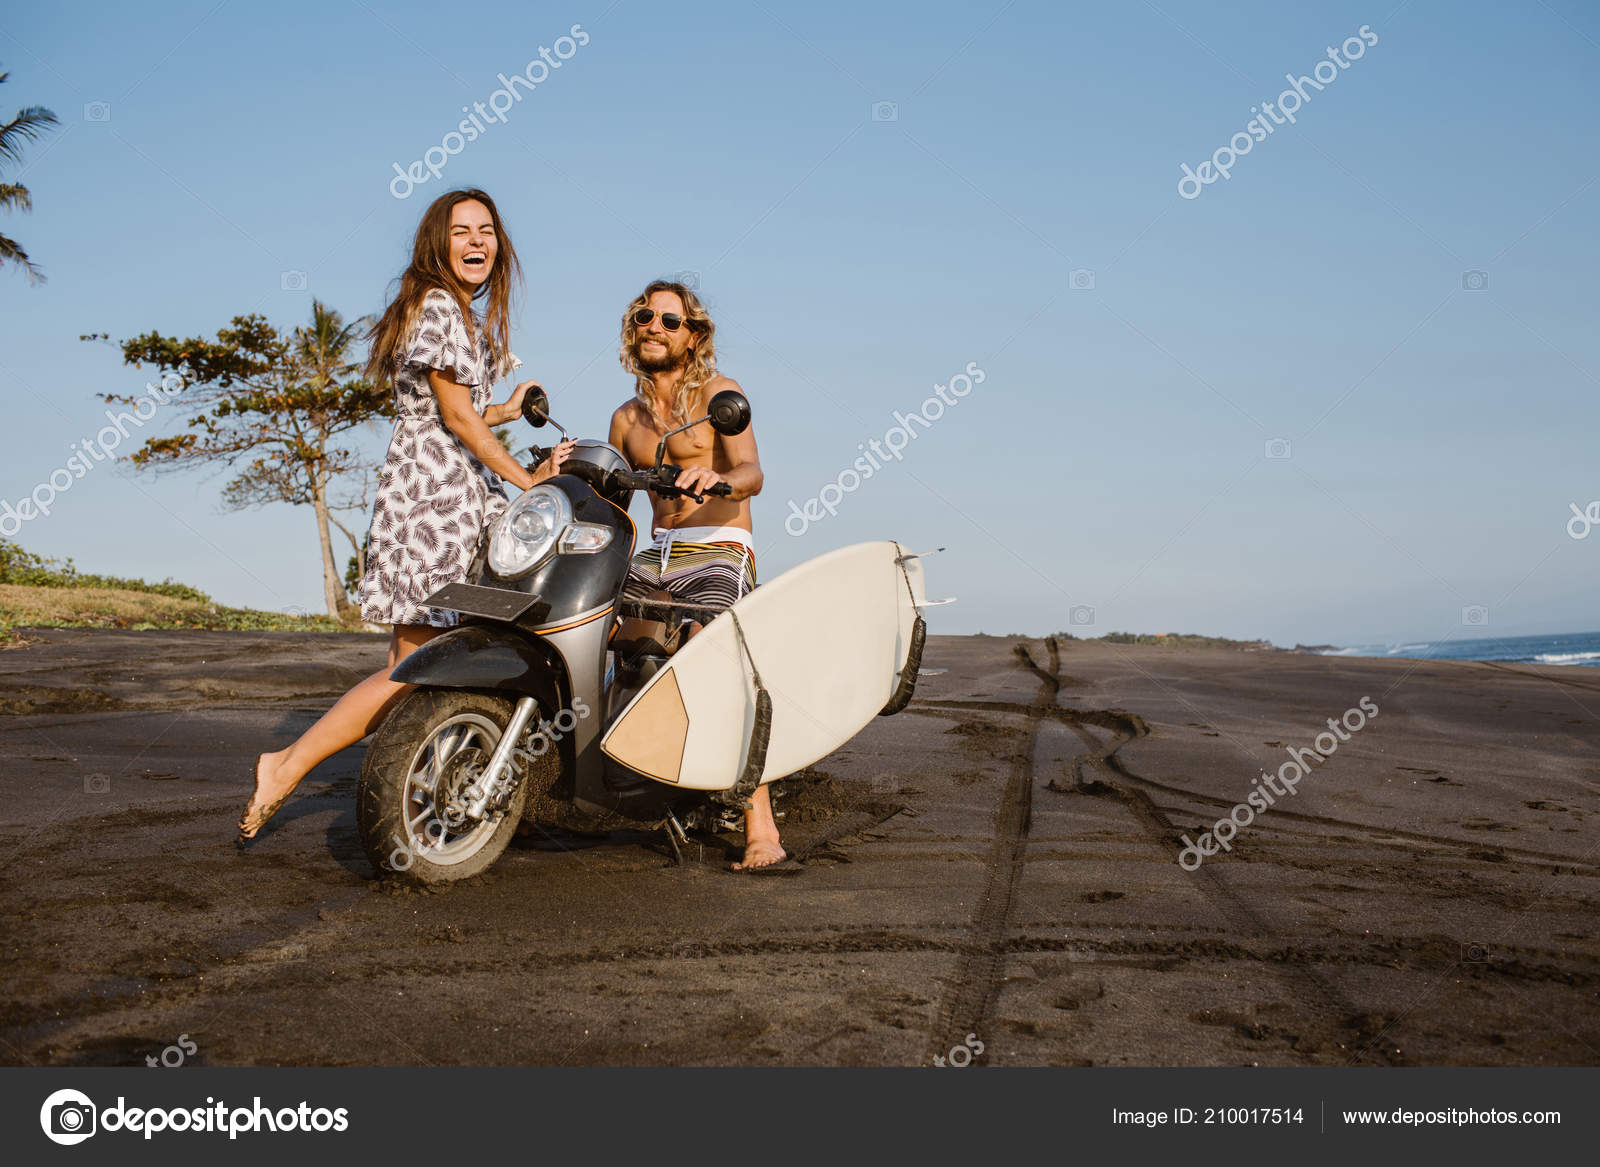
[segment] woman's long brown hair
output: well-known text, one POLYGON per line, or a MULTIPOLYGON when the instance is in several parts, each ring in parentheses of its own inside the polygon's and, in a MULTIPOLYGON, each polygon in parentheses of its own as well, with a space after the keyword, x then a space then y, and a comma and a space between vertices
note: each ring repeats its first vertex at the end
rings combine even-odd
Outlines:
POLYGON ((411 263, 400 277, 397 293, 366 337, 370 347, 365 377, 380 386, 391 383, 421 312, 422 303, 429 291, 437 287, 453 297, 460 304, 470 336, 474 332, 473 300, 487 298, 485 325, 493 355, 489 375, 496 380, 509 353, 509 322, 513 299, 522 287, 522 268, 492 198, 479 189, 449 191, 433 201, 423 214, 415 235, 411 263), (474 289, 458 280, 450 266, 450 228, 453 209, 464 201, 478 201, 489 211, 499 247, 489 279, 474 289))

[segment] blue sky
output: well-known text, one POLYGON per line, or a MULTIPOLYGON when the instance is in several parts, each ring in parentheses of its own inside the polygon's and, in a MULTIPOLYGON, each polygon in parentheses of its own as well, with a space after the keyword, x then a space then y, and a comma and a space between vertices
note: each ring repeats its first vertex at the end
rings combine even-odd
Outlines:
MULTIPOLYGON (((1600 499, 1595 312, 1600 180, 1591 98, 1600 75, 1600 13, 1584 3, 1273 3, 655 4, 274 4, 28 5, 0 25, 1 104, 51 106, 64 124, 3 176, 31 187, 35 210, 0 223, 49 275, 42 287, 0 271, 0 379, 9 413, 2 498, 26 496, 104 423, 96 392, 137 390, 147 378, 80 332, 212 334, 237 314, 259 311, 284 328, 305 320, 313 294, 351 317, 380 309, 426 200, 449 186, 479 185, 496 196, 530 277, 514 346, 572 431, 597 437, 630 388, 614 357, 619 310, 650 277, 694 270, 717 319, 722 367, 750 392, 767 481, 753 513, 763 577, 842 544, 881 537, 948 551, 929 565, 936 632, 1182 631, 1299 642, 1361 643, 1595 628, 1599 540, 1568 537, 1569 504, 1600 499), (798 538, 784 518, 969 363, 986 378, 798 538), (390 194, 394 163, 406 167, 576 24, 589 40, 405 200, 390 194), (1192 200, 1176 186, 1281 92, 1365 25, 1378 41, 1192 200), (1464 626, 1461 609, 1480 604, 1488 623, 1464 626)), ((309 509, 219 510, 220 476, 156 476, 99 466, 12 538, 99 572, 184 579, 235 605, 320 608, 314 524, 309 509)), ((375 428, 364 440, 378 461, 388 434, 375 428)), ((170 406, 144 433, 176 429, 170 406)))

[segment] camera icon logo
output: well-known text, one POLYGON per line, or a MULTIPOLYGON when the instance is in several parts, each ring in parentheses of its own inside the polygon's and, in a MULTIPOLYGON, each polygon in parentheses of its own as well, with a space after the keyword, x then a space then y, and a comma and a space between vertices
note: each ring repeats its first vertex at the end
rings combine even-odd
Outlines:
POLYGON ((1462 607, 1461 621, 1464 626, 1486 626, 1489 622, 1489 611, 1486 606, 1476 605, 1462 607))
POLYGON ((87 794, 100 795, 109 794, 109 775, 102 773, 93 773, 84 778, 84 791, 87 794))
POLYGON ((1076 627, 1086 627, 1095 625, 1096 611, 1094 607, 1087 605, 1076 605, 1069 609, 1068 617, 1069 625, 1076 627))
POLYGON ((899 109, 897 102, 878 101, 871 106, 871 119, 876 122, 893 122, 898 121, 899 109))
POLYGON ((280 285, 283 291, 299 292, 307 290, 307 275, 304 271, 294 270, 281 272, 280 285))
POLYGON ((97 1110, 94 1103, 83 1093, 70 1089, 60 1089, 49 1095, 41 1108, 40 1115, 41 1127, 48 1138, 60 1145, 75 1145, 94 1135, 97 1128, 97 1110))
POLYGON ((1072 290, 1093 290, 1096 286, 1096 272, 1089 269, 1073 269, 1069 275, 1069 285, 1072 290))
POLYGON ((1488 272, 1474 269, 1463 272, 1462 279, 1462 286, 1465 291, 1486 290, 1488 286, 1488 272))
POLYGON ((85 103, 83 110, 83 120, 87 122, 103 123, 111 120, 111 107, 109 103, 100 101, 85 103))
POLYGON ((1290 440, 1286 438, 1273 438, 1267 440, 1265 444, 1265 458, 1272 460, 1286 460, 1291 458, 1292 448, 1290 440))
POLYGON ((673 281, 681 284, 693 291, 698 291, 700 287, 700 272, 692 270, 686 270, 673 273, 673 281))
POLYGON ((1462 957, 1462 963, 1487 963, 1489 958, 1488 949, 1484 944, 1469 942, 1461 945, 1462 957))

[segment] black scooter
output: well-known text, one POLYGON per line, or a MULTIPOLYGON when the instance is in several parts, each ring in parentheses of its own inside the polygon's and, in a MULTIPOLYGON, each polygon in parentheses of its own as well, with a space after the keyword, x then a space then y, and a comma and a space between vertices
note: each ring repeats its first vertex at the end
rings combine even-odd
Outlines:
MULTIPOLYGON (((712 826, 744 802, 760 780, 770 722, 771 699, 760 690, 744 775, 727 791, 681 790, 647 778, 604 756, 598 745, 606 723, 665 661, 684 623, 711 620, 719 611, 689 604, 621 600, 637 533, 627 510, 634 489, 665 496, 705 497, 675 485, 681 468, 665 463, 667 437, 708 420, 721 435, 737 435, 750 424, 750 403, 739 393, 724 390, 710 400, 707 415, 662 437, 653 468, 634 472, 621 452, 608 443, 581 439, 558 475, 527 490, 489 527, 465 582, 452 584, 427 598, 428 606, 460 612, 463 622, 423 644, 394 669, 391 679, 419 686, 389 713, 368 747, 358 787, 358 825, 363 847, 377 869, 425 886, 463 879, 485 870, 505 851, 519 821, 568 830, 665 829, 675 852, 697 827, 712 826), (617 643, 613 631, 628 617, 652 622, 644 635, 617 643)), ((550 422, 547 396, 537 389, 525 398, 522 416, 536 427, 550 422)), ((920 652, 914 652, 898 692, 887 713, 909 702, 920 652)), ((731 493, 721 482, 705 493, 731 493)))

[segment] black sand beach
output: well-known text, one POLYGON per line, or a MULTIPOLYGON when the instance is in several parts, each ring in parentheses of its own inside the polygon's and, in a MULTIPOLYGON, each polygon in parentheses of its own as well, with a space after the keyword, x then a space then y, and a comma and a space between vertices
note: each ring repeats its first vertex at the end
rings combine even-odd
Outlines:
POLYGON ((799 875, 753 879, 725 872, 734 839, 712 840, 683 868, 648 834, 519 843, 485 877, 433 894, 378 884, 356 841, 352 793, 363 749, 349 749, 315 772, 248 854, 231 841, 256 751, 286 743, 384 656, 379 636, 46 630, 0 656, 0 772, 5 973, 0 1008, 0 1063, 138 1066, 187 1034, 199 1064, 707 1064, 924 1065, 960 1046, 990 1065, 1600 1065, 1600 795, 1600 673, 1586 670, 1063 642, 1056 662, 1044 641, 934 637, 913 707, 874 723, 781 799, 786 843, 807 862, 799 875), (1252 783, 1366 697, 1381 711, 1195 872, 1179 867, 1180 835, 1195 839, 1246 798, 1252 783))

